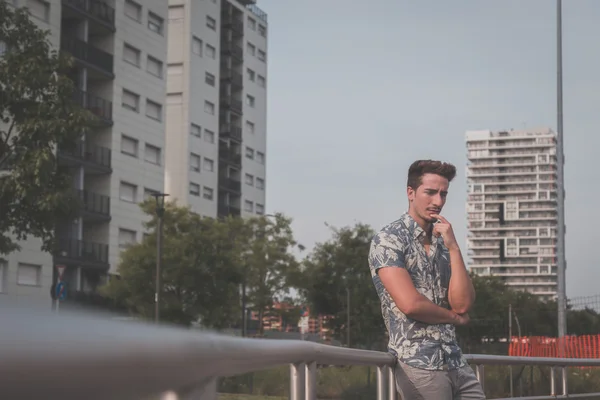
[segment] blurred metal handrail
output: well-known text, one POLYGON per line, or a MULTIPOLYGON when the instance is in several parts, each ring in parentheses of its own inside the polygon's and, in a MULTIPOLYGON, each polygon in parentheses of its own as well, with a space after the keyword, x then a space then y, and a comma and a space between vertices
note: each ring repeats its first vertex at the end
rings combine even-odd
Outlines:
MULTIPOLYGON (((316 399, 316 365, 371 365, 377 367, 377 400, 396 400, 396 394, 393 369, 395 358, 389 353, 344 348, 294 340, 245 339, 201 331, 112 320, 110 316, 39 311, 8 306, 0 306, 0 392, 2 398, 51 399, 147 399, 154 395, 173 391, 178 399, 216 399, 216 378, 223 376, 230 376, 290 364, 291 381, 290 400, 316 399)), ((567 396, 566 367, 579 366, 600 366, 600 360, 586 359, 533 358, 484 355, 466 355, 467 360, 474 366, 479 379, 484 382, 483 365, 544 365, 562 369, 563 395, 556 395, 554 373, 551 374, 551 395, 523 399, 581 398, 600 398, 600 393, 567 396)))

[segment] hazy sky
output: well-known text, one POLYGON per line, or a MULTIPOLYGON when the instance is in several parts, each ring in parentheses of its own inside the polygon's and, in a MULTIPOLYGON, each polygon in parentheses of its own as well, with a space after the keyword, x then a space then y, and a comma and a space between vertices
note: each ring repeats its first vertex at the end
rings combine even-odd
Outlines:
MULTIPOLYGON (((439 1, 377 0, 354 3, 340 0, 259 0, 258 5, 269 14, 269 49, 268 186, 267 211, 281 211, 293 218, 297 240, 309 247, 331 236, 324 222, 339 226, 353 225, 355 221, 368 223, 377 229, 398 217, 407 207, 405 188, 407 168, 414 159, 435 158, 455 163, 459 174, 451 186, 449 199, 443 213, 452 222, 465 250, 466 226, 465 130, 500 129, 546 126, 556 129, 556 9, 554 0, 467 0, 439 1)), ((596 221, 595 207, 600 193, 600 180, 593 170, 600 146, 600 0, 565 0, 563 8, 564 97, 567 246, 567 296, 572 297, 600 294, 600 259, 591 249, 596 221)))

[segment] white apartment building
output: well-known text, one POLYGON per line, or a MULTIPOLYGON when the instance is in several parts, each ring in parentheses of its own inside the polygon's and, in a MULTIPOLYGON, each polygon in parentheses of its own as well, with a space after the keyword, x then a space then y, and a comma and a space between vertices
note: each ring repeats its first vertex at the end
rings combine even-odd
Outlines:
POLYGON ((180 205, 190 206, 193 211, 211 217, 231 215, 246 216, 265 213, 266 168, 267 44, 267 15, 249 0, 169 0, 168 26, 167 109, 165 192, 180 205))
POLYGON ((57 230, 59 247, 55 254, 41 253, 39 240, 32 239, 22 244, 23 248, 0 261, 0 301, 8 299, 51 307, 51 287, 57 276, 55 265, 66 266, 63 279, 66 283, 69 298, 76 298, 94 291, 118 265, 120 252, 126 244, 142 240, 142 223, 148 218, 141 211, 138 204, 150 192, 164 190, 165 109, 168 5, 165 0, 85 0, 6 0, 18 7, 28 7, 33 19, 44 29, 51 29, 51 41, 55 48, 72 55, 76 63, 71 76, 79 90, 77 97, 81 104, 99 117, 102 122, 84 137, 74 153, 58 149, 59 162, 71 170, 75 190, 79 191, 84 208, 76 221, 63 223, 57 230))
POLYGON ((470 268, 476 274, 501 276, 511 288, 530 292, 547 299, 554 298, 557 292, 557 261, 555 257, 557 241, 557 173, 556 134, 548 128, 494 132, 487 130, 465 132, 468 154, 467 174, 468 192, 467 208, 468 218, 468 237, 467 244, 470 268))

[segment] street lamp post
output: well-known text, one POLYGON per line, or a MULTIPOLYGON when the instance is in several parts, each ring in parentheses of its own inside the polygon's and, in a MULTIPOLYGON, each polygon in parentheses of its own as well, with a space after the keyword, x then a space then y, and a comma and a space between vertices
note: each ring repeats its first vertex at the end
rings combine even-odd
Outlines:
POLYGON ((156 203, 157 225, 157 255, 156 266, 155 289, 155 323, 158 324, 160 319, 159 308, 161 289, 161 273, 162 253, 163 219, 165 211, 164 203, 165 198, 170 195, 163 193, 153 193, 152 195, 155 199, 156 203))

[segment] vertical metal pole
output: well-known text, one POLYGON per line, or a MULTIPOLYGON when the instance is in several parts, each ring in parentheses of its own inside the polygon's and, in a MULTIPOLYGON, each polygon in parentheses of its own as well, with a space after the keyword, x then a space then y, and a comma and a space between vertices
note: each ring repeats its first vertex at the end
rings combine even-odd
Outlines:
POLYGON ((290 364, 290 400, 305 400, 305 395, 304 391, 305 387, 305 363, 298 363, 296 364, 290 364))
POLYGON ((562 379, 563 395, 566 396, 568 395, 568 378, 567 369, 566 367, 562 367, 562 379))
POLYGON ((316 393, 316 362, 311 362, 306 364, 305 373, 305 400, 317 400, 316 393))
POLYGON ((377 366, 377 400, 386 400, 387 379, 388 377, 387 370, 387 366, 377 366))
POLYGON ((346 288, 347 294, 347 347, 350 348, 350 292, 349 288, 346 288))
POLYGON ((550 369, 550 395, 552 396, 556 396, 556 391, 555 372, 555 368, 553 365, 550 369))
POLYGON ((484 365, 480 364, 476 365, 476 371, 475 369, 476 376, 482 388, 482 390, 485 390, 484 386, 485 382, 485 376, 484 369, 484 365))
POLYGON ((156 263, 155 302, 155 323, 159 323, 160 318, 159 313, 159 308, 161 289, 161 271, 162 251, 163 217, 160 213, 159 209, 158 221, 157 244, 157 259, 156 263))
MULTIPOLYGON (((509 304, 508 321, 509 331, 508 342, 509 350, 510 352, 510 347, 512 344, 512 304, 509 304)), ((509 386, 510 390, 510 397, 514 397, 513 376, 513 372, 512 365, 510 365, 509 368, 509 376, 510 382, 509 386)))
POLYGON ((245 276, 244 276, 242 284, 242 337, 245 337, 247 333, 247 328, 246 297, 246 280, 245 276))
MULTIPOLYGON (((564 184, 564 159, 563 136, 563 99, 562 64, 562 0, 557 0, 557 105, 557 204, 558 217, 557 238, 557 275, 558 334, 559 338, 563 338, 566 334, 567 329, 566 312, 566 268, 565 245, 565 222, 564 199, 565 195, 564 184)), ((564 357, 564 342, 559 347, 559 357, 564 357)))
POLYGON ((388 371, 388 400, 397 400, 397 391, 395 379, 394 367, 389 366, 387 369, 388 371))

